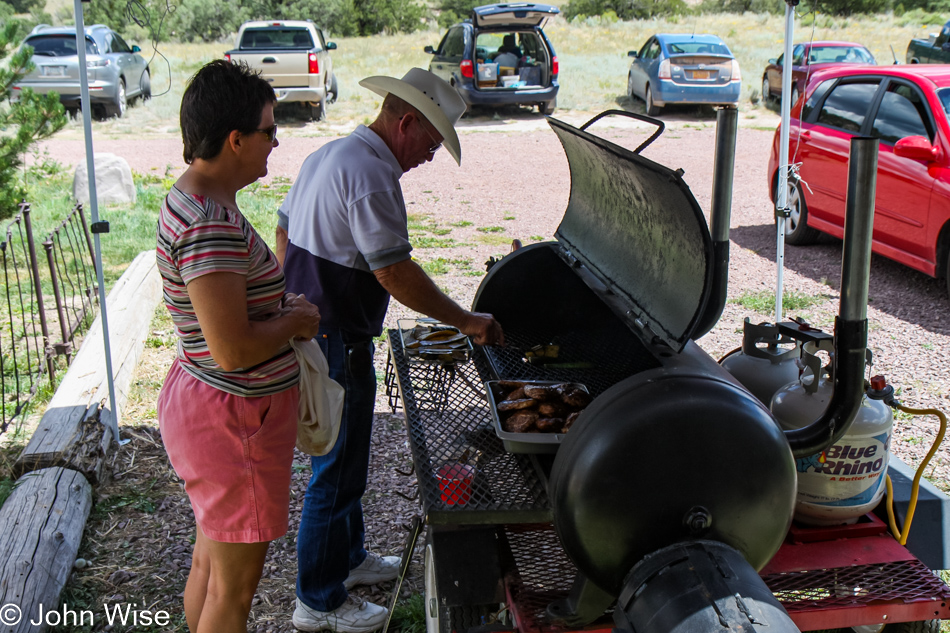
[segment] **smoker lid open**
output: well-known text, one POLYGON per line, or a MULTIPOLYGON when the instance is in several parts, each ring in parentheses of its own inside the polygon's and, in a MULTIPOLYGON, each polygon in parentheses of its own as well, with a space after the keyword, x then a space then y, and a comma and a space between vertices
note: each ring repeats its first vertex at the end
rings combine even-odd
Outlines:
POLYGON ((624 318, 636 329, 648 328, 676 351, 681 351, 697 325, 712 291, 713 245, 703 212, 679 173, 596 136, 554 119, 547 119, 564 147, 570 167, 571 187, 569 203, 555 235, 567 256, 580 262, 621 301, 626 311, 624 318))

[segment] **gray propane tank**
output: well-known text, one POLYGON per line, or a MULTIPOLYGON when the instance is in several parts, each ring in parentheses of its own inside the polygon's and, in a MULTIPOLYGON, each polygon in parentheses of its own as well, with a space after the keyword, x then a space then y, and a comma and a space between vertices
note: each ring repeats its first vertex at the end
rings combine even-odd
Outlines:
POLYGON ((779 388, 798 380, 800 373, 801 346, 799 342, 781 334, 776 324, 770 323, 752 324, 747 317, 744 322, 741 351, 728 355, 719 362, 725 369, 754 395, 764 406, 769 406, 773 396, 779 388))
MULTIPOLYGON (((860 517, 874 509, 885 492, 885 476, 888 466, 893 414, 883 400, 891 390, 882 376, 876 376, 872 381, 872 386, 862 398, 861 406, 846 434, 833 445, 820 453, 796 460, 798 483, 795 519, 804 524, 824 526, 855 523, 860 517)), ((800 380, 779 389, 771 401, 771 411, 784 430, 806 427, 824 412, 833 394, 833 382, 818 357, 811 353, 812 342, 804 346, 803 359, 806 368, 800 380)))

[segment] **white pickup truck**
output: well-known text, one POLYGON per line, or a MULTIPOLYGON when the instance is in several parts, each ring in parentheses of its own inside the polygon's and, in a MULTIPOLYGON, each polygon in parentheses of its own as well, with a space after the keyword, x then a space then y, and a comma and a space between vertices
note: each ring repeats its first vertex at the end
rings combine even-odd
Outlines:
POLYGON ((326 42, 322 31, 310 21, 271 20, 244 22, 237 34, 235 48, 225 53, 225 58, 233 62, 244 61, 249 67, 261 71, 263 78, 270 82, 276 93, 278 104, 298 103, 314 121, 326 118, 326 106, 335 100, 338 93, 337 82, 332 70, 332 63, 328 51, 337 49, 334 42, 326 42))

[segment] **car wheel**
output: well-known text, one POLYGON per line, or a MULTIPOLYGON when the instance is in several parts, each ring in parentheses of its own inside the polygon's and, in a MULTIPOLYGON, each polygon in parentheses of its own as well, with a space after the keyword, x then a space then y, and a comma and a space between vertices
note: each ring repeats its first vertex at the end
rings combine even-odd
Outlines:
POLYGON ((106 108, 106 117, 112 117, 121 118, 125 115, 128 105, 126 90, 124 79, 120 79, 117 88, 116 94, 113 100, 106 108))
POLYGON ((143 73, 140 79, 140 87, 139 99, 143 102, 151 99, 152 95, 151 91, 150 76, 148 69, 146 69, 143 73))
MULTIPOLYGON (((787 244, 796 245, 805 245, 813 243, 818 239, 820 233, 807 225, 807 207, 800 184, 788 182, 789 189, 787 202, 791 215, 785 220, 785 240, 787 244)), ((777 193, 777 182, 775 189, 777 193)))
POLYGON ((770 90, 770 85, 767 77, 763 77, 762 88, 762 97, 763 103, 767 104, 771 101, 772 97, 770 90))
POLYGON ((331 75, 327 90, 326 103, 334 103, 338 98, 338 88, 337 79, 335 75, 331 75))
POLYGON ((326 108, 327 100, 325 97, 324 100, 315 105, 311 104, 309 106, 309 117, 315 122, 325 120, 326 116, 326 108))
POLYGON ((555 112, 557 104, 556 98, 549 101, 542 103, 538 105, 538 109, 541 114, 549 116, 555 112))
POLYGON ((661 108, 655 105, 652 95, 652 89, 648 84, 646 91, 645 99, 646 113, 649 116, 656 116, 660 114, 661 108))
POLYGON ((794 106, 797 102, 799 98, 800 94, 798 89, 796 85, 792 88, 791 95, 791 106, 794 106))

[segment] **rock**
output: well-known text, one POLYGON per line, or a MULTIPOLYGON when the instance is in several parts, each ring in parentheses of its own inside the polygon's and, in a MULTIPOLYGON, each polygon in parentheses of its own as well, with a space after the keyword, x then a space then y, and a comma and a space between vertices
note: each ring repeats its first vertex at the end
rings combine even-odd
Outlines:
POLYGON ((74 562, 74 567, 77 569, 83 569, 88 566, 88 563, 86 559, 82 558, 77 558, 74 562))
MULTIPOLYGON (((123 158, 114 154, 104 153, 96 153, 95 158, 96 188, 98 203, 102 205, 122 203, 134 203, 136 199, 136 191, 131 172, 128 162, 123 158)), ((79 203, 88 204, 90 200, 89 185, 86 163, 84 159, 77 165, 74 176, 73 189, 73 196, 79 203)))

